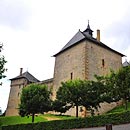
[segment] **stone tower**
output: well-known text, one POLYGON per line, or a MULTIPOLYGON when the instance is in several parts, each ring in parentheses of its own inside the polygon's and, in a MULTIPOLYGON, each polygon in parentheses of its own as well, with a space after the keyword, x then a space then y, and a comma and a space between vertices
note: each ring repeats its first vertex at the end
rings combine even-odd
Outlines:
MULTIPOLYGON (((95 74, 100 75, 105 75, 109 73, 111 69, 116 71, 117 70, 121 67, 122 67, 122 58, 124 55, 109 47, 100 41, 100 30, 97 30, 97 38, 93 38, 93 32, 90 27, 89 22, 87 27, 83 32, 79 30, 65 46, 58 53, 54 55, 55 59, 54 76, 53 78, 42 81, 41 84, 46 84, 52 91, 52 98, 55 99, 56 95, 56 91, 57 91, 61 84, 61 82, 64 82, 68 80, 78 79, 85 80, 94 80, 94 76, 95 74)), ((22 73, 22 69, 21 68, 20 75, 16 77, 11 79, 11 86, 8 104, 6 114, 6 116, 18 115, 18 105, 20 100, 20 95, 22 88, 28 84, 33 83, 39 82, 37 79, 28 72, 22 73)), ((103 104, 101 108, 101 112, 99 113, 102 113, 109 110, 113 107, 117 105, 115 104, 103 104)), ((67 114, 71 115, 75 115, 75 109, 71 109, 67 114)))
POLYGON ((18 105, 20 102, 20 96, 22 88, 31 83, 35 83, 40 81, 38 80, 27 71, 28 72, 22 73, 22 69, 21 67, 20 72, 19 76, 18 76, 14 78, 10 79, 11 80, 10 91, 8 102, 7 108, 6 111, 6 116, 14 116, 18 115, 18 105))
MULTIPOLYGON (((54 97, 52 98, 55 98, 56 94, 56 92, 61 84, 62 80, 63 82, 65 81, 73 79, 90 80, 94 80, 94 76, 95 74, 100 75, 105 75, 109 73, 111 68, 113 70, 118 70, 121 66, 122 68, 122 58, 124 55, 112 49, 100 41, 100 30, 97 30, 97 38, 94 38, 93 36, 93 32, 90 27, 89 22, 87 28, 83 32, 79 30, 72 38, 58 53, 54 55, 55 57, 55 61, 54 76, 53 83, 54 97)), ((71 113, 72 116, 72 110, 70 113, 71 113)))
POLYGON ((95 74, 100 75, 105 75, 109 73, 110 71, 110 69, 117 70, 121 67, 122 67, 122 58, 124 55, 112 49, 100 41, 100 30, 97 30, 97 38, 93 38, 93 32, 90 28, 89 22, 86 30, 82 32, 79 30, 73 37, 61 50, 61 51, 54 55, 55 56, 55 60, 54 77, 53 82, 55 91, 57 91, 58 87, 59 87, 61 82, 64 81, 66 81, 72 79, 80 79, 93 80, 95 74))

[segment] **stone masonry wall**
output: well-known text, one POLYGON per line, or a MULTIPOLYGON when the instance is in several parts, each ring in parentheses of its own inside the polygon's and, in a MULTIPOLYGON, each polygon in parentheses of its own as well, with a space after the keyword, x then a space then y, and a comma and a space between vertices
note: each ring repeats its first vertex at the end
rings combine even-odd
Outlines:
POLYGON ((23 86, 25 86, 27 84, 27 80, 23 78, 24 79, 19 79, 11 81, 11 85, 9 97, 8 104, 6 112, 6 116, 14 116, 18 115, 18 105, 20 102, 20 96, 23 86))
POLYGON ((73 79, 85 79, 85 66, 84 62, 85 58, 85 44, 86 44, 84 40, 83 42, 79 44, 74 46, 67 50, 57 56, 56 57, 55 61, 54 76, 53 84, 54 84, 53 88, 54 96, 55 98, 55 94, 58 89, 58 87, 60 87, 62 80, 63 82, 65 81, 73 79))
MULTIPOLYGON (((87 76, 88 74, 88 79, 90 80, 94 80, 94 76, 95 74, 100 75, 105 75, 109 74, 111 69, 115 71, 116 71, 120 68, 122 67, 122 57, 119 55, 113 52, 98 45, 98 43, 97 44, 91 43, 92 42, 87 42, 87 54, 88 64, 87 69, 89 70, 87 76)), ((99 43, 99 44, 103 44, 101 43, 99 43)))
MULTIPOLYGON (((109 50, 102 47, 97 44, 91 43, 92 42, 87 42, 87 48, 86 46, 87 55, 86 57, 88 62, 87 63, 88 66, 87 67, 88 72, 87 75, 89 80, 95 80, 94 76, 95 74, 100 75, 104 75, 104 76, 108 74, 109 74, 111 69, 115 71, 120 70, 118 69, 122 67, 122 57, 119 55, 109 50)), ((100 114, 104 113, 108 111, 117 106, 117 103, 112 103, 108 104, 109 103, 103 103, 102 102, 101 107, 97 113, 100 114)), ((101 44, 100 42, 99 44, 101 44)))
MULTIPOLYGON (((54 76, 53 85, 54 83, 53 90, 53 94, 54 94, 53 98, 55 98, 56 94, 56 92, 62 81, 66 81, 71 79, 77 79, 79 78, 83 80, 85 79, 88 80, 95 80, 94 76, 95 74, 100 75, 105 75, 110 73, 110 69, 115 70, 113 71, 120 69, 118 68, 122 67, 122 57, 116 53, 100 46, 99 45, 89 41, 86 40, 70 48, 57 56, 56 56, 54 72, 54 76)), ((102 108, 99 112, 99 114, 107 111, 116 106, 116 103, 108 104, 106 103, 101 105, 102 107, 102 108)), ((76 109, 72 108, 65 114, 75 115, 75 110, 76 109)), ((79 115, 83 115, 82 114, 79 108, 79 115)))

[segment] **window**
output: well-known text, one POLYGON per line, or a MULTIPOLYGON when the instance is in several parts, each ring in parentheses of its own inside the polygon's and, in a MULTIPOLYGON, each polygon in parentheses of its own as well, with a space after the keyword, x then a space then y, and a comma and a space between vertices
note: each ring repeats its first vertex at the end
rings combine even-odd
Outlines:
POLYGON ((21 86, 22 85, 19 85, 19 89, 21 86))
POLYGON ((71 81, 73 78, 73 73, 71 73, 70 75, 71 77, 71 81))
POLYGON ((18 91, 18 96, 19 98, 20 94, 18 91))
POLYGON ((19 88, 22 88, 22 85, 19 85, 19 88))
POLYGON ((102 67, 106 66, 105 65, 105 62, 103 58, 102 60, 102 67))

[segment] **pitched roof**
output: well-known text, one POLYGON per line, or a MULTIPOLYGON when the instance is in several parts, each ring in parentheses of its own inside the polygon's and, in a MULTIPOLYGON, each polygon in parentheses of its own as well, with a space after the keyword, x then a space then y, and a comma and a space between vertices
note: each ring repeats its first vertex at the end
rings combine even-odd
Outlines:
POLYGON ((70 47, 71 46, 72 46, 82 40, 86 38, 85 37, 80 30, 79 30, 69 42, 60 50, 63 51, 70 47))
POLYGON ((18 79, 25 78, 30 82, 35 83, 40 81, 37 79, 31 74, 27 71, 23 73, 23 74, 9 80, 14 80, 18 79))
POLYGON ((127 59, 122 65, 124 66, 122 67, 130 66, 130 63, 128 61, 127 63, 127 59))
POLYGON ((53 78, 49 78, 51 79, 47 79, 40 82, 41 84, 45 84, 48 83, 53 82, 53 78))
POLYGON ((90 35, 84 31, 85 32, 81 32, 80 29, 73 37, 60 51, 53 56, 56 56, 61 53, 75 45, 77 45, 77 44, 81 42, 79 41, 88 40, 93 42, 93 43, 102 47, 109 50, 122 56, 123 57, 124 56, 126 56, 121 53, 109 47, 103 43, 98 41, 96 41, 98 40, 94 38, 90 35))

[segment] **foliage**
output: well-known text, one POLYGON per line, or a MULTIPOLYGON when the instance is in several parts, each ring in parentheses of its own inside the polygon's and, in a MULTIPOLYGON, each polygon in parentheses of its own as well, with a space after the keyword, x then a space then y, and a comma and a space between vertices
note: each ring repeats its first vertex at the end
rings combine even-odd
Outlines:
POLYGON ((0 115, 2 115, 2 109, 0 107, 0 115))
MULTIPOLYGON (((9 125, 22 124, 26 124, 31 123, 31 117, 27 117, 13 116, 9 116, 11 117, 5 116, 7 117, 0 117, 0 126, 3 125, 9 125)), ((46 114, 42 115, 39 115, 35 117, 35 123, 38 122, 43 122, 47 121, 48 118, 55 120, 58 119, 59 120, 63 120, 72 119, 75 117, 64 115, 65 116, 61 115, 63 116, 60 115, 46 114)))
POLYGON ((4 66, 6 65, 4 64, 8 62, 6 61, 4 56, 0 56, 0 79, 7 77, 4 75, 5 70, 6 72, 7 70, 4 66))
POLYGON ((62 83, 62 84, 60 88, 58 89, 56 98, 58 101, 59 102, 63 103, 63 106, 68 109, 69 108, 75 106, 76 106, 76 117, 78 117, 78 106, 82 105, 81 104, 80 96, 79 96, 81 92, 81 82, 83 81, 79 80, 69 80, 71 81, 63 82, 62 83))
POLYGON ((113 94, 113 83, 115 82, 114 75, 115 77, 114 71, 111 70, 111 74, 110 72, 111 76, 109 75, 103 76, 99 76, 95 75, 95 77, 97 80, 97 82, 99 82, 104 86, 102 91, 103 91, 102 95, 101 93, 102 101, 109 103, 118 101, 118 99, 116 96, 114 99, 113 94))
POLYGON ((112 125, 118 124, 129 123, 130 121, 130 113, 128 110, 127 112, 111 114, 97 116, 84 118, 79 118, 64 120, 57 120, 53 121, 45 122, 30 124, 22 124, 18 125, 4 126, 3 125, 2 130, 27 130, 31 129, 36 130, 59 130, 66 129, 83 128, 92 127, 101 126, 105 126, 107 124, 114 124, 112 125))
POLYGON ((57 92, 57 101, 61 104, 58 104, 60 109, 60 107, 64 107, 65 108, 68 104, 69 106, 68 108, 72 106, 76 106, 76 117, 78 117, 78 106, 83 106, 88 110, 90 110, 92 115, 94 114, 94 109, 98 109, 100 107, 100 103, 103 102, 104 102, 105 94, 103 93, 106 93, 106 89, 102 82, 96 81, 77 80, 69 80, 71 81, 64 82, 57 92))
MULTIPOLYGON (((5 71, 7 71, 6 67, 5 69, 5 64, 8 62, 6 61, 4 56, 0 54, 0 80, 1 79, 6 77, 4 74, 5 71)), ((0 52, 1 54, 1 52, 3 48, 2 49, 3 45, 0 44, 0 52)), ((0 83, 1 86, 3 84, 1 83, 0 83)))
POLYGON ((125 104, 125 108, 127 111, 127 102, 130 101, 130 66, 127 67, 124 67, 119 70, 116 75, 115 78, 116 79, 114 89, 116 92, 116 94, 119 98, 120 101, 122 98, 125 104))
POLYGON ((22 116, 26 116, 27 114, 27 116, 31 114, 32 116, 32 122, 34 122, 34 115, 37 113, 43 113, 49 111, 50 109, 51 102, 50 97, 50 91, 48 91, 47 86, 38 84, 31 84, 26 87, 22 89, 21 99, 20 100, 21 104, 19 106, 19 114, 22 116))
MULTIPOLYGON (((117 113, 121 112, 125 112, 126 110, 125 109, 125 105, 123 104, 119 106, 118 106, 111 110, 106 113, 116 113, 119 112, 117 113)), ((128 111, 130 111, 130 102, 128 102, 128 111)))
POLYGON ((56 112, 60 112, 60 114, 64 113, 71 108, 71 105, 68 106, 67 103, 61 101, 61 99, 57 100, 57 98, 54 102, 53 100, 52 109, 53 110, 56 112))
POLYGON ((104 91, 104 86, 101 82, 95 81, 83 81, 80 89, 82 90, 79 96, 80 96, 81 101, 81 105, 83 106, 88 110, 90 110, 92 115, 94 115, 94 109, 98 110, 99 106, 100 108, 100 103, 103 102, 104 102, 104 97, 103 99, 104 91))
POLYGON ((127 109, 127 102, 130 101, 130 66, 126 66, 128 67, 124 67, 122 68, 118 71, 117 72, 111 71, 110 75, 105 77, 104 79, 102 78, 104 81, 105 79, 105 83, 107 90, 107 100, 105 101, 109 102, 113 102, 118 101, 123 99, 125 106, 126 111, 127 109))

